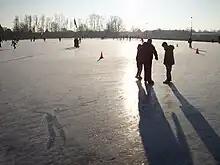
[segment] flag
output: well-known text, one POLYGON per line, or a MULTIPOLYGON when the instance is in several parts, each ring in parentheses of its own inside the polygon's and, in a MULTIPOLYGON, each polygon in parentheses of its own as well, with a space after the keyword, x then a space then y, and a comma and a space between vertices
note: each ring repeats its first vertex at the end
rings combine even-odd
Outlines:
POLYGON ((74 20, 74 24, 77 29, 77 24, 75 18, 74 20))

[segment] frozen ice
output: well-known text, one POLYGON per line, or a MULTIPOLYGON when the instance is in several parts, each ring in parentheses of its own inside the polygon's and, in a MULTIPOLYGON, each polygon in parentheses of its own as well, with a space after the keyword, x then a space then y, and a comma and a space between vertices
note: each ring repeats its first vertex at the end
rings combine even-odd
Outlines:
POLYGON ((159 54, 159 61, 153 61, 153 78, 156 84, 147 90, 144 83, 136 82, 134 77, 136 73, 136 58, 137 45, 142 42, 138 40, 129 41, 89 39, 83 39, 79 49, 73 48, 73 39, 63 39, 61 43, 56 39, 47 39, 48 41, 38 40, 34 43, 27 40, 20 41, 15 50, 10 46, 11 42, 5 42, 0 49, 0 121, 1 125, 0 142, 0 164, 12 164, 21 165, 30 164, 34 165, 45 164, 92 164, 96 165, 121 164, 135 164, 166 165, 197 164, 214 165, 220 163, 220 119, 220 99, 220 64, 220 44, 214 43, 193 42, 193 49, 188 48, 187 41, 166 41, 175 46, 175 65, 172 72, 173 76, 173 84, 169 86, 162 83, 165 78, 165 68, 163 64, 164 51, 161 45, 163 40, 152 40, 159 54), (45 113, 51 114, 55 108, 57 121, 65 134, 66 142, 65 147, 55 143, 49 151, 44 147, 49 137, 41 123, 42 117, 45 113), (97 62, 102 52, 105 58, 97 62), (198 47, 200 54, 195 54, 198 47))

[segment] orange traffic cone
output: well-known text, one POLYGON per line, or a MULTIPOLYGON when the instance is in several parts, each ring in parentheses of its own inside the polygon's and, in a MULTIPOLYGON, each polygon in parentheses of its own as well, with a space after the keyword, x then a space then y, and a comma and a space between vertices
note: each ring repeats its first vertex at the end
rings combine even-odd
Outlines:
POLYGON ((196 54, 199 54, 199 49, 197 47, 196 52, 196 54))
POLYGON ((99 61, 104 58, 103 55, 102 51, 100 57, 98 60, 99 61))

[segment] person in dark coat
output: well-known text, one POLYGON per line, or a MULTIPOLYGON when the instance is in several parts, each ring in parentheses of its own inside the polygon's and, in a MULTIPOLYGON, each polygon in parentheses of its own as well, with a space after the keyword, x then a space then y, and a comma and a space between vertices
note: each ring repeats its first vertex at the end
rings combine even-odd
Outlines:
POLYGON ((142 61, 143 57, 142 58, 143 54, 143 45, 139 44, 137 48, 136 62, 137 64, 137 73, 135 77, 136 78, 139 80, 142 80, 141 74, 143 67, 143 59, 142 61))
POLYGON ((189 45, 189 48, 192 48, 192 37, 190 37, 188 41, 189 45))
POLYGON ((2 47, 2 45, 1 45, 3 41, 1 35, 0 38, 0 47, 2 47))
POLYGON ((144 81, 151 85, 154 85, 154 81, 152 79, 152 65, 153 55, 154 55, 156 60, 158 60, 158 55, 156 50, 153 44, 152 43, 152 39, 148 39, 148 41, 143 43, 143 55, 144 53, 143 57, 144 71, 144 81))
POLYGON ((164 47, 165 53, 164 60, 164 64, 166 68, 166 77, 167 77, 165 81, 162 83, 166 84, 170 83, 172 80, 171 74, 172 68, 172 67, 175 63, 174 58, 174 47, 173 45, 169 45, 165 42, 163 42, 162 45, 163 49, 164 47))
POLYGON ((12 40, 12 42, 11 46, 15 47, 13 48, 16 49, 17 42, 15 41, 17 40, 12 40))
POLYGON ((74 41, 74 46, 75 48, 79 48, 79 42, 78 38, 75 38, 74 41))

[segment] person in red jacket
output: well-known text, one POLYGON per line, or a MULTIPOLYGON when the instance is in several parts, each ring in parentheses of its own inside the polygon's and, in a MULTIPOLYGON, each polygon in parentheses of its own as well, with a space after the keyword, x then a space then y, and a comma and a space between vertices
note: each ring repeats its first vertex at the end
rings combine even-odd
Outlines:
POLYGON ((167 77, 165 81, 162 83, 166 84, 168 84, 172 81, 171 70, 172 72, 172 67, 175 63, 174 58, 174 47, 173 45, 169 45, 165 42, 163 42, 162 45, 163 49, 164 47, 165 53, 164 60, 164 64, 166 68, 166 77, 167 77))

